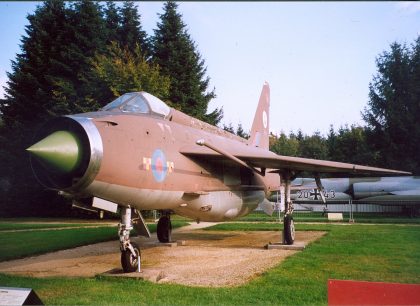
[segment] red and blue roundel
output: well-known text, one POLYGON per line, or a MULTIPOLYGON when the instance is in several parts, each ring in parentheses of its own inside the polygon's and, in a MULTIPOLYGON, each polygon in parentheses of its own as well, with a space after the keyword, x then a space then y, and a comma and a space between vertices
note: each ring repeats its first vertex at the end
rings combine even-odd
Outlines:
POLYGON ((153 153, 151 163, 152 172, 154 177, 157 182, 163 182, 166 176, 168 170, 167 163, 165 155, 162 150, 158 149, 156 149, 153 153))

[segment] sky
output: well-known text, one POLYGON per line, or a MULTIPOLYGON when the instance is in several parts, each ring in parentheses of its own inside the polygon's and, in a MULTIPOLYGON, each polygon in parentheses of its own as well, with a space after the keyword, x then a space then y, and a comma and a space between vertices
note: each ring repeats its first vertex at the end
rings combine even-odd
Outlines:
MULTIPOLYGON (((296 132, 300 129, 305 134, 310 135, 317 131, 326 136, 332 124, 336 130, 341 126, 355 124, 364 125, 361 114, 368 102, 369 84, 377 72, 375 60, 378 56, 389 49, 390 44, 394 42, 412 44, 420 34, 420 2, 179 2, 179 9, 191 37, 195 42, 207 68, 207 74, 210 78, 210 89, 215 88, 217 97, 210 102, 209 109, 223 108, 224 116, 222 123, 237 126, 240 122, 246 131, 250 129, 261 90, 265 81, 269 82, 271 91, 270 129, 274 134, 296 132)), ((32 14, 41 2, 0 2, 0 97, 4 94, 7 77, 6 72, 11 72, 11 63, 21 51, 20 41, 28 22, 27 15, 32 14)), ((163 2, 137 2, 143 28, 151 36, 156 26, 163 6, 163 2)))

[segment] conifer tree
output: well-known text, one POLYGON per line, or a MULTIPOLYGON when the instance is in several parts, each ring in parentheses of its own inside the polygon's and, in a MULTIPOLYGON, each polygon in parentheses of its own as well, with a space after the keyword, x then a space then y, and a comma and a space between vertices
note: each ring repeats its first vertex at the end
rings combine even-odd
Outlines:
POLYGON ((241 123, 239 123, 237 127, 236 134, 237 135, 240 137, 247 139, 250 137, 249 133, 245 132, 243 128, 241 123))
POLYGON ((337 134, 331 125, 326 141, 328 149, 328 153, 329 159, 336 161, 360 164, 375 165, 376 163, 375 157, 369 146, 366 137, 366 129, 360 126, 352 125, 348 128, 347 124, 345 127, 340 127, 337 134))
POLYGON ((129 50, 133 52, 136 48, 137 45, 140 45, 142 53, 146 55, 150 53, 146 32, 142 30, 140 15, 133 1, 125 1, 120 11, 120 15, 121 25, 119 29, 119 40, 121 47, 128 47, 129 50))
POLYGON ((418 122, 420 115, 420 35, 410 47, 396 43, 391 44, 390 51, 383 52, 377 59, 376 63, 378 72, 369 85, 369 102, 363 113, 363 119, 367 122, 369 129, 369 141, 381 157, 381 165, 385 167, 401 169, 420 173, 420 159, 419 155, 420 143, 420 130, 418 122))
POLYGON ((4 122, 0 132, 0 170, 2 174, 3 186, 8 188, 0 188, 1 205, 0 210, 2 214, 15 215, 19 213, 28 215, 43 212, 51 215, 56 209, 55 204, 58 200, 54 192, 45 191, 36 181, 31 170, 28 157, 24 149, 31 144, 34 131, 46 120, 59 114, 51 106, 52 94, 57 88, 58 75, 68 73, 72 69, 66 62, 65 56, 67 47, 69 26, 68 12, 63 1, 59 0, 50 0, 37 7, 36 12, 28 16, 29 24, 25 27, 26 34, 22 39, 22 51, 12 63, 12 72, 8 73, 9 80, 5 89, 6 95, 5 99, 0 102, 0 109, 4 122))
POLYGON ((37 8, 34 14, 28 16, 29 24, 25 30, 27 35, 22 38, 22 53, 18 54, 16 60, 12 62, 12 72, 8 74, 9 80, 5 89, 6 95, 6 99, 2 101, 0 108, 6 127, 12 127, 17 124, 22 125, 26 125, 33 122, 45 120, 52 116, 56 115, 50 107, 51 93, 56 89, 57 73, 64 74, 72 69, 66 62, 65 56, 68 38, 68 15, 63 1, 59 0, 45 1, 47 2, 37 8))
POLYGON ((193 116, 213 124, 217 124, 221 119, 223 114, 222 110, 216 109, 208 115, 207 113, 208 105, 211 99, 215 97, 214 89, 208 93, 207 89, 209 84, 209 77, 205 77, 206 69, 204 65, 204 61, 199 53, 196 49, 196 45, 187 32, 185 25, 182 20, 181 14, 177 12, 177 4, 172 1, 167 1, 164 6, 164 13, 160 15, 160 20, 154 32, 152 52, 154 61, 161 67, 163 74, 169 76, 171 80, 171 86, 168 98, 178 109, 193 116))
POLYGON ((107 32, 107 43, 109 44, 114 41, 118 42, 120 41, 119 34, 121 30, 120 29, 121 19, 118 8, 116 7, 115 2, 111 1, 107 1, 106 6, 104 10, 105 20, 105 24, 107 32))
POLYGON ((59 89, 54 92, 54 105, 59 105, 63 101, 67 101, 71 109, 65 110, 69 113, 87 112, 98 109, 99 105, 95 98, 97 90, 92 86, 90 61, 98 53, 104 53, 106 49, 107 34, 105 22, 100 5, 95 2, 87 0, 83 0, 75 3, 70 11, 69 15, 71 30, 69 33, 69 43, 67 47, 67 62, 72 68, 71 73, 65 78, 61 78, 59 84, 59 89))

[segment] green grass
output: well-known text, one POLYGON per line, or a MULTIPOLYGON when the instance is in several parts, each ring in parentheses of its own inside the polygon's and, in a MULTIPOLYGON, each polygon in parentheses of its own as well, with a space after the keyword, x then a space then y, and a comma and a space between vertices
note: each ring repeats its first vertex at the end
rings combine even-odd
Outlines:
MULTIPOLYGON (((103 226, 104 227, 80 228, 64 228, 60 230, 45 231, 36 230, 12 232, 0 232, 0 261, 2 261, 34 255, 42 254, 54 251, 71 248, 94 243, 118 239, 117 231, 117 227, 103 226)), ((174 221, 172 224, 174 228, 186 225, 186 223, 181 221, 174 221)), ((148 229, 152 232, 156 232, 156 224, 150 224, 148 229)))
POLYGON ((89 226, 96 227, 101 225, 101 224, 75 223, 64 224, 48 223, 22 223, 6 222, 4 223, 0 223, 0 233, 1 231, 20 230, 32 230, 41 229, 62 228, 84 227, 91 227, 89 226))
MULTIPOLYGON (((0 285, 14 287, 32 287, 46 304, 149 304, 156 305, 215 304, 244 305, 257 304, 261 305, 274 304, 299 305, 327 304, 327 280, 331 278, 408 283, 420 283, 420 226, 367 225, 307 224, 296 224, 297 230, 319 230, 328 232, 325 236, 308 246, 305 250, 290 257, 280 264, 244 286, 231 288, 198 288, 164 284, 153 284, 149 282, 127 279, 118 279, 107 277, 85 278, 52 278, 38 279, 23 277, 0 275, 0 285)), ((274 230, 279 228, 279 224, 267 223, 230 223, 214 226, 212 230, 274 230)), ((88 232, 94 229, 80 229, 88 232)))
MULTIPOLYGON (((394 214, 363 213, 354 213, 353 218, 356 223, 365 223, 388 224, 420 224, 420 218, 415 218, 394 214)), ((293 215, 295 222, 329 222, 326 216, 324 216, 319 212, 295 212, 293 215)), ((252 222, 278 222, 278 215, 275 211, 271 217, 262 212, 254 211, 248 215, 238 219, 239 221, 252 222)), ((343 221, 348 223, 349 219, 349 213, 343 213, 343 221)))
POLYGON ((89 244, 97 242, 106 241, 114 239, 118 239, 117 231, 116 227, 98 227, 96 228, 82 228, 47 231, 38 231, 12 232, 0 232, 0 261, 40 254, 89 244))

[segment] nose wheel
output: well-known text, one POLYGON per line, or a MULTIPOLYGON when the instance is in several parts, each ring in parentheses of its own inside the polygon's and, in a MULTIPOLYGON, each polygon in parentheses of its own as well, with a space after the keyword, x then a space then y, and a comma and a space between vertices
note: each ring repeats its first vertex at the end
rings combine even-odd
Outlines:
POLYGON ((141 255, 140 250, 137 244, 133 243, 131 243, 131 248, 129 247, 122 251, 121 254, 121 263, 124 272, 134 272, 138 270, 139 262, 141 259, 141 255))
POLYGON ((132 224, 131 215, 131 207, 123 207, 121 210, 121 222, 119 225, 119 236, 120 240, 121 260, 121 264, 124 272, 130 272, 139 271, 141 256, 140 249, 137 244, 130 242, 130 233, 133 228, 132 224))

